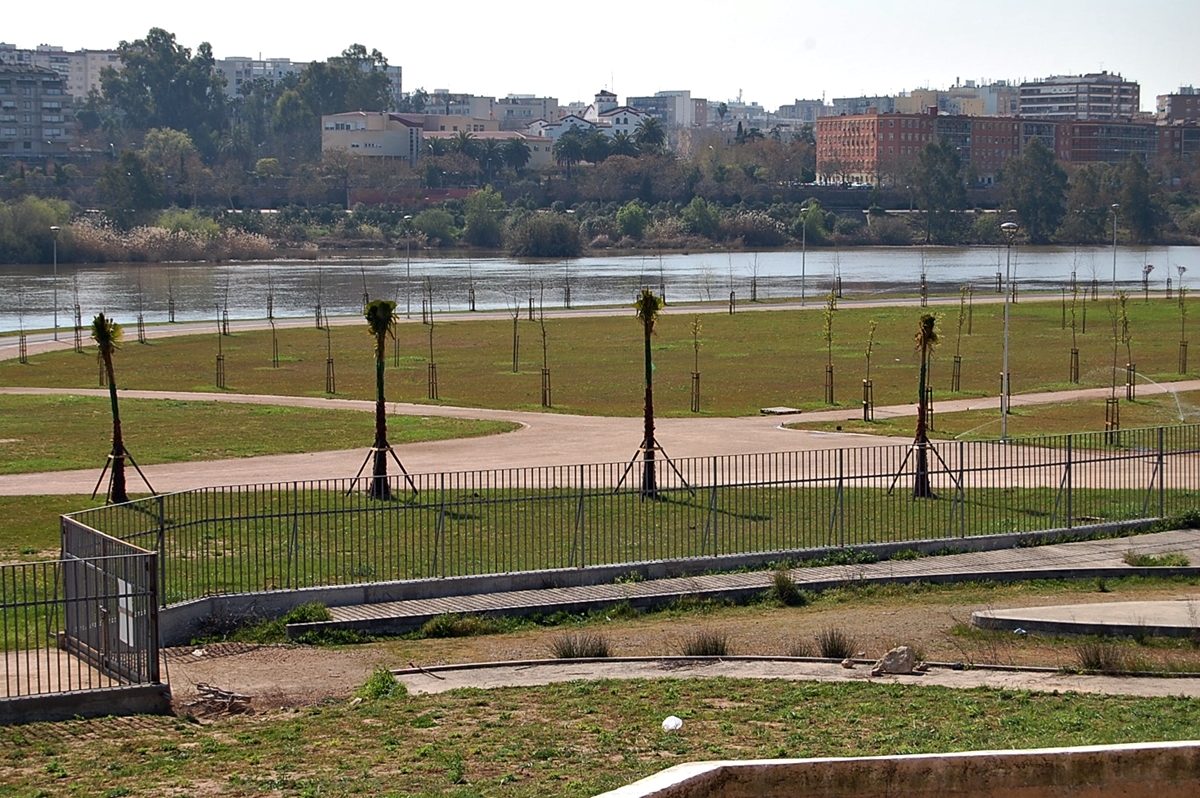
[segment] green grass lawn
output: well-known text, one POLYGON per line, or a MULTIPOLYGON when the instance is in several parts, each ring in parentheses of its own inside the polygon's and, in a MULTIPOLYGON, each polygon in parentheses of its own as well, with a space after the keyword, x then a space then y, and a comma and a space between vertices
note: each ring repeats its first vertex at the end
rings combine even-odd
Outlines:
MULTIPOLYGON (((699 361, 704 415, 744 415, 775 404, 822 410, 826 354, 820 309, 702 314, 699 361)), ((546 321, 548 356, 556 411, 636 417, 643 405, 641 330, 631 311, 628 316, 556 319, 546 321)), ((541 331, 538 323, 520 319, 520 373, 512 373, 512 323, 507 321, 439 321, 434 331, 441 403, 540 410, 541 331)), ((874 307, 838 309, 832 322, 835 399, 850 410, 859 406, 868 323, 878 321, 871 371, 877 404, 909 403, 915 399, 918 363, 912 342, 921 308, 874 307)), ((302 327, 278 331, 281 368, 270 367, 271 332, 240 333, 223 339, 227 391, 322 396, 325 388, 326 332, 302 327)), ((1010 368, 1014 393, 1067 388, 1071 330, 1062 328, 1060 303, 1024 301, 1012 305, 1010 368)), ((115 359, 119 386, 132 389, 214 390, 216 337, 210 335, 161 339, 149 345, 126 343, 115 359)), ((1176 300, 1133 300, 1128 305, 1133 356, 1140 372, 1157 381, 1176 379, 1180 313, 1176 300)), ((690 314, 661 316, 654 341, 656 410, 663 415, 689 416, 693 351, 690 314)), ((970 334, 961 335, 962 396, 996 394, 1001 361, 1003 305, 976 304, 970 334)), ((96 387, 98 374, 93 349, 82 355, 66 352, 33 356, 29 365, 0 361, 0 384, 64 387, 96 387)), ((363 325, 333 328, 330 339, 339 396, 371 399, 374 388, 372 344, 363 325)), ((397 401, 427 401, 428 327, 413 322, 399 326, 400 365, 394 369, 388 352, 388 398, 397 401)), ((1107 301, 1087 302, 1087 334, 1079 333, 1081 386, 1107 386, 1111 376, 1112 336, 1107 301)), ((931 380, 937 397, 947 396, 957 341, 956 307, 938 309, 942 341, 933 358, 931 380)), ((1127 356, 1122 346, 1117 357, 1123 368, 1127 356)))
MULTIPOLYGON (((1014 407, 1010 412, 1007 425, 1008 435, 1013 437, 1069 433, 1105 430, 1105 400, 1097 400, 1014 407)), ((1177 396, 1144 394, 1132 402, 1124 402, 1124 389, 1119 387, 1121 429, 1196 423, 1200 418, 1200 395, 1195 392, 1181 392, 1177 396)), ((984 440, 999 438, 1001 424, 998 409, 976 410, 957 412, 938 412, 936 396, 934 406, 934 428, 929 431, 929 437, 935 439, 969 439, 984 440)), ((847 420, 831 422, 789 422, 787 428, 847 432, 891 436, 911 437, 914 433, 915 418, 879 419, 873 422, 862 422, 861 412, 847 411, 847 420)), ((941 398, 951 398, 952 394, 943 394, 941 398)))
POLYGON ((217 719, 201 725, 184 718, 155 717, 98 719, 0 728, 6 796, 244 795, 511 796, 591 796, 680 763, 694 760, 903 754, 1191 739, 1200 723, 1200 700, 1184 698, 1148 698, 852 683, 823 684, 717 678, 579 682, 525 688, 463 689, 440 695, 369 699, 353 707, 343 701, 309 708, 217 719), (669 713, 684 719, 680 733, 664 733, 659 725, 669 713))
MULTIPOLYGON (((374 436, 373 414, 358 411, 217 403, 123 399, 120 404, 125 444, 140 465, 344 449, 369 446, 374 436)), ((102 467, 111 446, 111 412, 108 398, 75 396, 0 395, 0 475, 102 467)), ((394 444, 494 434, 517 428, 511 423, 431 417, 393 416, 388 419, 389 441, 394 444)))

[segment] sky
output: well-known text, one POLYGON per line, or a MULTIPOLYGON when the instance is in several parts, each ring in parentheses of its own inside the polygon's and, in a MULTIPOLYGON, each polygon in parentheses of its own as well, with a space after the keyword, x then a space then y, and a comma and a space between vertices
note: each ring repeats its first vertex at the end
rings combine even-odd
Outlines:
POLYGON ((165 28, 189 49, 209 41, 217 58, 236 56, 324 59, 357 42, 380 50, 392 64, 402 66, 405 91, 420 87, 500 97, 513 92, 556 97, 563 105, 609 88, 621 97, 684 89, 715 102, 741 97, 772 110, 794 100, 895 93, 916 88, 945 88, 959 79, 1025 79, 1108 70, 1140 82, 1142 110, 1154 110, 1155 95, 1176 91, 1182 84, 1200 87, 1199 2, 1195 0, 1007 0, 989 3, 943 0, 785 2, 781 0, 607 0, 603 2, 532 4, 479 0, 403 3, 352 3, 343 14, 333 14, 340 4, 207 2, 173 3, 126 0, 109 8, 80 0, 60 0, 49 15, 38 4, 18 3, 4 12, 0 40, 28 49, 45 42, 69 49, 103 49, 144 36, 151 27, 165 28))

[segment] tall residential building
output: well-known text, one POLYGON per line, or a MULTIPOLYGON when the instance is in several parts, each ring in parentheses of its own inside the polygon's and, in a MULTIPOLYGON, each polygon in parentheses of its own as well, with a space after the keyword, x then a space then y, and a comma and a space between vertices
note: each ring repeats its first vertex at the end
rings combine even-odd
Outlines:
POLYGON ((859 96, 861 97, 834 98, 832 102, 833 113, 830 115, 845 115, 849 116, 865 114, 871 109, 875 109, 879 113, 891 113, 896 111, 895 98, 888 96, 859 96))
POLYGON ((1181 87, 1176 93, 1162 95, 1158 95, 1156 99, 1156 114, 1158 123, 1169 124, 1200 121, 1200 92, 1190 85, 1181 87))
POLYGON ((831 106, 826 106, 822 100, 805 100, 797 99, 791 104, 781 106, 775 114, 781 119, 788 120, 794 120, 807 124, 814 124, 819 117, 831 114, 833 110, 831 106))
POLYGON ((492 97, 472 95, 465 93, 453 93, 446 89, 436 89, 429 93, 426 102, 425 112, 431 114, 439 114, 447 116, 460 116, 478 119, 494 119, 496 99, 492 97))
POLYGON ((1140 111, 1140 87, 1137 82, 1126 80, 1118 74, 1105 72, 1074 76, 1055 76, 1022 83, 1018 91, 1018 115, 1024 118, 1059 120, 1115 120, 1130 119, 1140 111))
POLYGON ((495 101, 495 116, 499 122, 502 130, 522 130, 537 119, 553 121, 559 117, 559 107, 557 98, 549 97, 539 97, 529 94, 510 94, 495 101))
POLYGON ((60 73, 40 66, 0 63, 0 157, 32 157, 65 156, 68 151, 68 146, 74 137, 75 123, 72 99, 66 89, 66 82, 60 73))
POLYGON ((697 101, 691 95, 690 90, 670 90, 657 92, 652 96, 626 97, 626 105, 638 110, 647 116, 657 119, 664 125, 670 127, 694 127, 699 125, 696 117, 697 101))
MULTIPOLYGON (((252 58, 244 56, 233 56, 216 60, 216 68, 226 79, 225 94, 230 98, 241 96, 241 85, 263 77, 273 84, 289 76, 298 76, 311 62, 295 62, 288 58, 252 58)), ((390 102, 395 108, 402 96, 402 67, 390 64, 384 71, 388 75, 390 102)))
POLYGON ((74 98, 84 99, 90 90, 100 90, 100 75, 103 68, 110 66, 118 70, 123 68, 117 50, 88 50, 66 51, 60 46, 42 44, 34 49, 23 49, 7 43, 0 43, 0 63, 18 65, 37 66, 55 71, 63 78, 65 91, 74 98))

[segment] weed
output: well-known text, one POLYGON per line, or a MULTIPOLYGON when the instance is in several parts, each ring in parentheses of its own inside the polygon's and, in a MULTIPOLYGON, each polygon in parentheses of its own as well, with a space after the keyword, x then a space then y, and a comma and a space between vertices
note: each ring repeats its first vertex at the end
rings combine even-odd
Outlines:
POLYGON ((787 656, 792 657, 814 657, 814 647, 808 640, 799 640, 790 642, 787 649, 787 656))
POLYGON ((1080 669, 1085 672, 1096 672, 1106 674, 1114 674, 1124 671, 1126 666, 1124 653, 1120 647, 1109 641, 1096 638, 1090 638, 1077 643, 1075 647, 1076 656, 1080 669))
POLYGON ((855 652, 856 642, 845 630, 837 627, 823 627, 815 636, 815 641, 821 657, 828 659, 836 659, 840 660, 853 657, 855 652))
POLYGON ((433 617, 423 625, 418 636, 424 638, 444 638, 465 637, 492 634, 501 631, 502 625, 494 619, 481 617, 476 615, 444 614, 433 617))
POLYGON ((358 697, 375 700, 402 697, 407 696, 407 689, 405 685, 397 680, 391 672, 384 668, 376 668, 365 683, 355 692, 358 697))
POLYGON ((356 645, 373 642, 375 637, 352 629, 319 629, 303 633, 294 640, 304 645, 321 646, 356 645))
POLYGON ((605 658, 610 656, 609 644, 607 638, 600 634, 583 632, 561 634, 551 641, 551 650, 554 657, 560 659, 605 658))
POLYGON ((807 605, 807 598, 799 588, 788 570, 780 569, 774 572, 771 591, 772 597, 784 605, 792 607, 807 605))
POLYGON ((290 624, 307 623, 328 621, 332 619, 331 613, 325 605, 318 603, 310 603, 295 607, 283 616, 283 624, 290 624))
POLYGON ((630 571, 614 578, 613 583, 616 584, 632 584, 641 582, 645 580, 645 578, 639 571, 630 571))
POLYGON ((902 549, 890 555, 889 559, 892 560, 903 561, 920 559, 926 555, 914 549, 902 549))
POLYGON ((1133 550, 1127 550, 1122 559, 1128 565, 1134 567, 1186 567, 1190 565, 1190 560, 1183 554, 1176 552, 1170 552, 1159 555, 1154 555, 1134 552, 1133 550))
POLYGON ((1097 592, 1104 593, 1111 592, 1105 580, 1102 576, 1096 579, 1096 586, 1097 592))
POLYGON ((640 616, 641 612, 628 601, 623 601, 600 612, 606 620, 628 620, 636 618, 640 616))
POLYGON ((839 565, 872 564, 878 561, 878 557, 871 552, 849 548, 835 550, 822 557, 803 560, 798 564, 802 567, 817 567, 839 565))
POLYGON ((730 654, 728 635, 720 631, 709 630, 705 631, 697 631, 685 640, 682 646, 682 655, 687 656, 726 656, 730 654))

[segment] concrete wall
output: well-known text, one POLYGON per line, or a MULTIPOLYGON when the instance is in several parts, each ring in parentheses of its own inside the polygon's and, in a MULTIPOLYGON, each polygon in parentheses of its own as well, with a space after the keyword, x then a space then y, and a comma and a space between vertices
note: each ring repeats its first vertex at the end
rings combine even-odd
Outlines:
POLYGON ((0 725, 67 720, 76 717, 101 717, 111 715, 156 714, 170 714, 171 693, 167 684, 159 684, 28 696, 0 700, 0 725))
POLYGON ((766 798, 800 796, 807 798, 927 798, 1130 798, 1148 796, 1155 798, 1189 798, 1200 793, 1200 742, 1186 742, 886 757, 694 763, 677 766, 597 798, 766 798))

